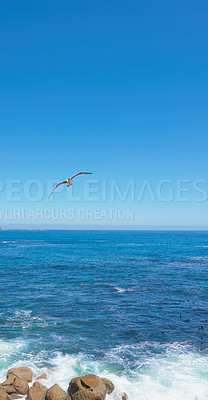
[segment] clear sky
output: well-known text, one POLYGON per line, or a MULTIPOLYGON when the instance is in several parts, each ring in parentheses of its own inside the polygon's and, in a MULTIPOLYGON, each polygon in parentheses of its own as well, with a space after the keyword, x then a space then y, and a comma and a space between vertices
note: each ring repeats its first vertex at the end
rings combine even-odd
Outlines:
POLYGON ((208 226, 208 161, 208 113, 208 56, 207 52, 208 34, 208 0, 171 1, 167 0, 47 0, 0 0, 1 61, 0 66, 0 127, 1 131, 0 164, 0 210, 25 209, 24 221, 3 215, 1 225, 19 223, 31 223, 55 226, 126 226, 130 227, 161 226, 208 226), (93 184, 88 178, 81 177, 74 181, 73 193, 80 200, 70 199, 69 189, 65 188, 48 202, 47 198, 51 183, 47 180, 60 181, 81 170, 92 171, 93 184), (60 218, 46 221, 41 217, 32 221, 27 213, 37 209, 47 210, 52 208, 76 210, 75 217, 70 222, 60 218), (121 208, 131 210, 134 215, 129 219, 105 215, 98 218, 93 215, 91 220, 80 215, 80 209, 92 209, 118 212, 121 208), (123 194, 123 199, 114 191, 116 184, 123 194), (89 186, 99 193, 89 193, 89 186), (129 184, 130 192, 124 195, 129 184), (185 187, 189 192, 180 193, 185 187), (14 194, 12 187, 20 191, 14 194), (36 191, 43 192, 38 198, 36 191), (32 190, 28 196, 28 187, 32 190))

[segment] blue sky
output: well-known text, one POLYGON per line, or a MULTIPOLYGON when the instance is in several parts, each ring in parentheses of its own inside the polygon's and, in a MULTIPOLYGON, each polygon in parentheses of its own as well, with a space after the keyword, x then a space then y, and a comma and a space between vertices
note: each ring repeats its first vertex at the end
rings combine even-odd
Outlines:
MULTIPOLYGON (((208 33, 207 22, 208 1, 126 0, 97 1, 43 0, 1 0, 0 5, 1 54, 0 73, 0 127, 1 131, 0 188, 1 209, 71 208, 113 209, 126 208, 134 210, 134 217, 132 221, 104 220, 83 221, 88 226, 154 226, 208 226, 207 199, 198 193, 199 202, 193 199, 197 198, 193 183, 200 180, 204 191, 208 193, 207 154, 208 137, 207 132, 207 82, 208 59, 207 52, 208 33), (54 195, 52 202, 47 201, 48 180, 61 180, 81 170, 94 171, 92 187, 99 187, 99 200, 86 202, 84 178, 74 181, 74 193, 83 199, 78 202, 67 198, 66 189, 54 195), (113 202, 109 193, 103 202, 102 182, 106 180, 109 189, 114 179, 123 192, 130 181, 134 181, 136 194, 133 200, 128 196, 121 202, 118 195, 113 202), (160 180, 168 180, 172 182, 163 185, 163 194, 168 196, 173 189, 173 201, 164 202, 156 196, 155 202, 147 192, 141 201, 136 200, 145 180, 149 182, 156 193, 160 180), (32 179, 41 181, 44 186, 44 194, 39 201, 28 201, 25 195, 25 185, 32 179), (8 181, 17 180, 16 186, 21 190, 20 201, 11 200, 8 194, 8 181), (184 186, 189 187, 188 201, 178 201, 177 181, 187 180, 184 186)), ((73 222, 64 223, 68 227, 84 224, 77 216, 73 222)), ((54 225, 61 226, 64 221, 49 221, 54 225)), ((6 222, 2 217, 3 224, 15 223, 12 219, 6 222)), ((26 216, 24 221, 17 222, 31 223, 26 216)), ((34 223, 46 223, 38 220, 34 223)))

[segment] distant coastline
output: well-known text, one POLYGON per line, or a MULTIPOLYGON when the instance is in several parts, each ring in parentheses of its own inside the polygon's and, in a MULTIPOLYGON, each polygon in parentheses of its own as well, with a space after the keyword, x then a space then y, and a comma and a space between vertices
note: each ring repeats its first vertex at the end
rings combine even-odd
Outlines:
POLYGON ((132 231, 145 232, 143 231, 150 232, 166 232, 170 231, 181 232, 192 232, 196 231, 201 232, 208 232, 208 226, 199 226, 169 225, 163 225, 159 226, 155 225, 127 225, 123 226, 115 225, 91 225, 93 224, 83 225, 78 224, 76 225, 68 225, 70 226, 61 225, 38 224, 38 226, 22 224, 23 225, 11 224, 7 224, 4 228, 0 227, 0 231, 58 231, 56 230, 63 231, 132 231))

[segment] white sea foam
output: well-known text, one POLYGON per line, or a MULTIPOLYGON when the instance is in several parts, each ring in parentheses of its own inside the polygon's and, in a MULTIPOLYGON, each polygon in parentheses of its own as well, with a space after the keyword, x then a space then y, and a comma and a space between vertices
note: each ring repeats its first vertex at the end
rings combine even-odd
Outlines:
POLYGON ((25 348, 27 345, 25 341, 18 339, 9 341, 1 340, 0 341, 0 350, 1 358, 3 357, 7 357, 7 356, 12 354, 13 355, 17 354, 21 352, 23 348, 25 348))
POLYGON ((27 346, 26 342, 19 340, 8 341, 0 340, 0 382, 2 382, 5 378, 7 369, 9 368, 10 363, 13 364, 14 360, 19 358, 20 357, 21 357, 22 352, 27 346))
POLYGON ((26 357, 22 357, 21 354, 27 343, 17 340, 8 342, 0 341, 0 353, 6 358, 8 354, 13 355, 13 362, 1 368, 0 375, 2 381, 5 377, 7 368, 14 366, 26 365, 32 368, 36 378, 41 372, 46 372, 48 376, 48 380, 42 382, 49 387, 57 382, 64 390, 67 390, 69 381, 73 377, 89 373, 94 373, 112 380, 115 385, 115 390, 111 395, 106 398, 109 400, 120 400, 123 392, 127 393, 129 400, 208 400, 208 355, 205 353, 201 353, 187 345, 180 345, 176 343, 164 346, 157 343, 143 343, 132 346, 122 346, 114 348, 107 352, 105 359, 101 361, 97 361, 90 359, 83 355, 64 355, 60 353, 55 353, 50 357, 44 352, 34 355, 28 353, 26 357), (127 361, 131 355, 134 356, 134 368, 127 361), (122 373, 122 368, 115 370, 118 364, 124 368, 122 373), (46 367, 42 367, 44 364, 44 358, 46 367))
POLYGON ((123 288, 119 287, 115 287, 115 290, 119 293, 124 293, 126 290, 123 288))
POLYGON ((25 329, 31 326, 40 326, 44 327, 47 326, 47 321, 45 320, 45 316, 44 318, 40 318, 39 316, 32 315, 33 310, 23 310, 19 309, 21 310, 16 310, 12 315, 8 315, 7 320, 11 323, 13 327, 17 326, 21 326, 24 330, 25 329))
MULTIPOLYGON (((110 283, 105 283, 105 285, 111 287, 113 291, 115 291, 117 293, 134 292, 138 291, 138 287, 134 286, 132 286, 125 288, 120 287, 110 283)), ((95 284, 99 286, 102 285, 104 284, 102 283, 97 283, 95 284)))
POLYGON ((0 241, 0 244, 4 244, 15 243, 15 241, 10 241, 6 240, 8 241, 0 241))
POLYGON ((200 261, 208 261, 208 256, 205 256, 201 257, 203 256, 199 256, 197 257, 190 257, 189 260, 200 261))
MULTIPOLYGON (((49 373, 49 386, 55 382, 59 383, 61 387, 66 390, 70 379, 78 374, 94 373, 110 379, 114 382, 116 389, 114 393, 107 398, 116 400, 121 398, 120 392, 126 392, 131 400, 148 400, 152 399, 159 400, 203 400, 207 399, 208 387, 207 377, 208 371, 208 361, 207 357, 203 357, 199 354, 192 351, 184 350, 180 346, 174 345, 172 347, 168 347, 165 355, 158 357, 151 357, 144 361, 143 367, 139 367, 133 372, 127 371, 121 375, 116 374, 112 372, 103 364, 98 362, 86 360, 81 356, 78 357, 57 355, 51 362, 54 366, 49 373)), ((120 361, 124 362, 125 346, 120 361)), ((135 348, 131 351, 135 351, 135 348)))

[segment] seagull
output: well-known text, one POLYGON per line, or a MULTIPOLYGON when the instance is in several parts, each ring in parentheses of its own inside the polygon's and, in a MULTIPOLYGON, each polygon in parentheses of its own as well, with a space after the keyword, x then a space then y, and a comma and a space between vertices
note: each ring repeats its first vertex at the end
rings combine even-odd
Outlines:
POLYGON ((67 184, 67 188, 68 187, 72 185, 72 180, 76 177, 82 175, 88 174, 92 174, 93 173, 85 172, 80 172, 74 175, 70 178, 66 179, 66 180, 61 182, 57 184, 53 190, 48 198, 49 199, 55 190, 60 186, 64 184, 67 184))

